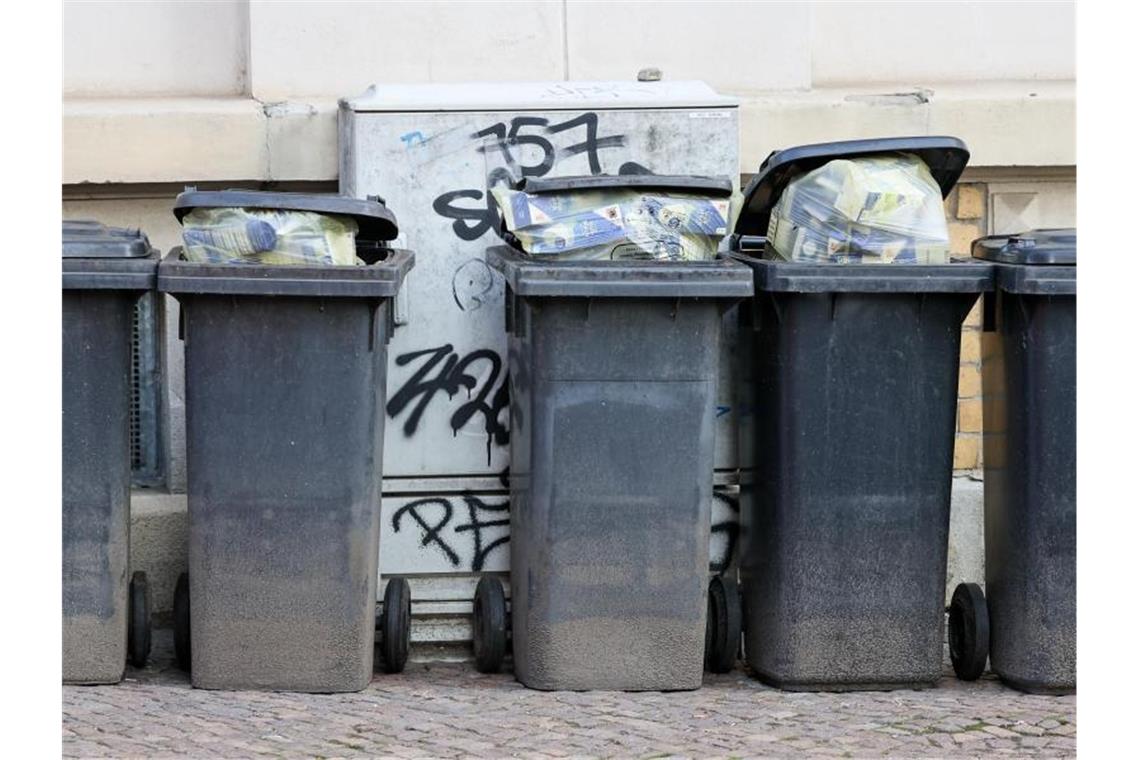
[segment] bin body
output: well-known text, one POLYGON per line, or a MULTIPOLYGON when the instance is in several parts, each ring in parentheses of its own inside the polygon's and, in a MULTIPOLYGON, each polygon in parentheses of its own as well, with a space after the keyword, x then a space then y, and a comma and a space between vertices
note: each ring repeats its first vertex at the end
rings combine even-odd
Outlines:
POLYGON ((161 265, 158 287, 179 299, 185 360, 189 525, 189 563, 193 686, 208 688, 336 692, 360 690, 370 682, 373 664, 387 342, 391 323, 391 302, 412 259, 407 252, 393 251, 386 260, 370 266, 321 268, 192 264, 179 260, 177 249, 161 265))
POLYGON ((133 310, 141 292, 154 287, 156 259, 145 237, 137 232, 110 229, 94 223, 65 223, 62 307, 62 488, 62 522, 63 682, 68 683, 116 683, 123 677, 127 653, 129 564, 131 344, 133 310))
MULTIPOLYGON (((996 263, 995 293, 987 298, 983 353, 986 591, 990 621, 990 661, 992 670, 1013 687, 1029 692, 1066 693, 1076 689, 1076 296, 1075 232, 1072 232, 1071 261, 1040 264, 996 263)), ((974 255, 982 258, 989 247, 982 240, 974 255)), ((1037 233, 1038 242, 1045 243, 1050 236, 1037 233)), ((1036 245, 1038 254, 1048 246, 1036 245)))
POLYGON ((942 674, 944 599, 961 323, 992 275, 988 265, 911 266, 901 265, 803 265, 737 257, 754 270, 756 293, 749 308, 742 307, 741 340, 747 342, 736 398, 750 409, 746 448, 751 468, 742 485, 742 567, 746 659, 761 679, 781 688, 805 690, 881 689, 932 685, 942 674))
POLYGON ((702 681, 720 326, 724 309, 751 291, 747 271, 723 261, 688 264, 589 262, 543 263, 502 247, 488 251, 488 262, 506 275, 511 389, 511 624, 515 675, 525 686, 542 689, 672 690, 698 688, 702 681))

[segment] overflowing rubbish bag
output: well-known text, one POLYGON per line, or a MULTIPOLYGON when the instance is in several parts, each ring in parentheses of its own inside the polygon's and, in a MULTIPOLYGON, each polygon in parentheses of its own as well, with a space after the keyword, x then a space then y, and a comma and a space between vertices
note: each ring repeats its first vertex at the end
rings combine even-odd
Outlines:
POLYGON ((949 262, 949 241, 941 188, 922 159, 906 152, 892 155, 833 160, 789 182, 771 213, 768 229, 767 258, 822 263, 902 263, 937 264, 949 262))
POLYGON ((357 258, 356 249, 357 222, 351 217, 296 210, 234 208, 195 208, 182 218, 185 260, 197 263, 295 265, 315 266, 364 264, 357 258))
MULTIPOLYGON (((509 244, 525 253, 557 260, 639 260, 694 261, 714 259, 721 239, 728 233, 731 205, 731 185, 713 187, 713 181, 707 180, 710 192, 669 188, 670 177, 635 183, 629 177, 574 178, 562 184, 557 180, 518 183, 514 188, 499 186, 491 190, 500 211, 504 236, 509 244)), ((699 182, 691 184, 699 190, 699 182)))

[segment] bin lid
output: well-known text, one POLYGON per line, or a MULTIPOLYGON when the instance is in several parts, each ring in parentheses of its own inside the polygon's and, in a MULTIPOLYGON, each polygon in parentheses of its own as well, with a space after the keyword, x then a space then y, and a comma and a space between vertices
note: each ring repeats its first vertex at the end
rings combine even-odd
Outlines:
POLYGON ((352 217, 358 223, 360 239, 388 241, 395 239, 398 234, 398 224, 395 216, 387 207, 383 199, 377 196, 361 199, 349 196, 329 193, 321 194, 233 189, 214 191, 199 191, 190 187, 175 199, 174 214, 180 223, 184 216, 195 208, 227 208, 272 209, 303 211, 352 217))
POLYGON ((143 258, 149 255, 152 249, 147 236, 138 229, 109 227, 95 220, 72 220, 62 222, 62 257, 66 259, 84 259, 143 258))
POLYGON ((630 188, 714 195, 720 197, 730 197, 732 192, 732 180, 726 177, 691 176, 686 175, 625 174, 621 175, 588 175, 557 177, 525 177, 515 183, 514 189, 533 194, 567 191, 592 190, 611 188, 630 188))
POLYGON ((742 207, 734 232, 744 235, 766 235, 771 212, 786 187, 792 179, 822 166, 833 160, 859 158, 898 152, 905 152, 917 155, 925 162, 945 197, 957 182, 969 159, 969 150, 960 139, 948 136, 916 136, 842 141, 799 146, 771 153, 759 167, 756 175, 744 190, 742 207))
POLYGON ((1077 262, 1077 234, 1075 228, 1062 228, 1060 229, 1039 229, 1011 235, 991 236, 974 241, 972 248, 973 257, 998 263, 1011 264, 1046 265, 1064 265, 1075 266, 1077 262))

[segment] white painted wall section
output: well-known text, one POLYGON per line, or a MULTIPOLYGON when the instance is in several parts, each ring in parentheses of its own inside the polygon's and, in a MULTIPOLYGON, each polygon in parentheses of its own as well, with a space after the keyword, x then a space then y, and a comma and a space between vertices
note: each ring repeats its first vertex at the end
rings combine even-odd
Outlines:
POLYGON ((686 3, 590 2, 571 0, 567 4, 567 55, 570 79, 633 79, 642 67, 659 67, 668 79, 701 79, 720 91, 744 92, 748 91, 802 89, 811 87, 811 6, 807 3, 690 2, 686 3))
POLYGON ((1075 78, 1075 4, 1063 2, 818 2, 812 3, 811 85, 821 87, 873 82, 935 83, 998 80, 1070 80, 1075 78))
POLYGON ((248 15, 246 0, 217 0, 213 2, 85 2, 70 0, 64 4, 64 93, 68 97, 147 96, 201 96, 236 95, 246 92, 248 15))
POLYGON ((325 2, 252 2, 250 8, 251 94, 264 102, 313 95, 345 95, 357 93, 376 82, 433 82, 528 81, 564 78, 561 3, 457 2, 399 2, 375 3, 325 2))

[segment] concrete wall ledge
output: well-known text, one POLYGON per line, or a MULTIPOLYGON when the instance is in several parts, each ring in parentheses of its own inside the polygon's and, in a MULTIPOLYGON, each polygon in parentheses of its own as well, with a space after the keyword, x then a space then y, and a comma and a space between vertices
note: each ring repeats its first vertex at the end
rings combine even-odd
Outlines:
POLYGON ((248 97, 193 98, 64 99, 64 184, 95 183, 197 182, 251 180, 329 180, 338 177, 336 98, 318 103, 264 103, 248 97))
POLYGON ((743 173, 752 172, 772 150, 799 144, 874 137, 921 135, 952 135, 962 138, 971 150, 971 167, 1021 167, 1071 166, 1076 164, 1076 83, 1059 81, 953 83, 938 83, 926 87, 891 84, 772 93, 728 93, 741 97, 741 152, 743 173))
POLYGON ((160 624, 168 624, 173 606, 173 592, 178 575, 187 569, 188 520, 186 495, 139 489, 132 492, 131 500, 130 555, 131 572, 140 570, 146 572, 150 589, 152 614, 160 624))
MULTIPOLYGON (((226 97, 64 99, 64 184, 247 181, 336 180, 338 168, 336 116, 337 97, 267 103, 246 96, 226 97)), ((741 99, 741 171, 751 173, 771 150, 798 144, 873 136, 950 134, 962 137, 972 150, 971 166, 1075 166, 1076 87, 1073 81, 1009 81, 977 83, 938 83, 927 86, 897 84, 775 92, 723 92, 741 99)))

